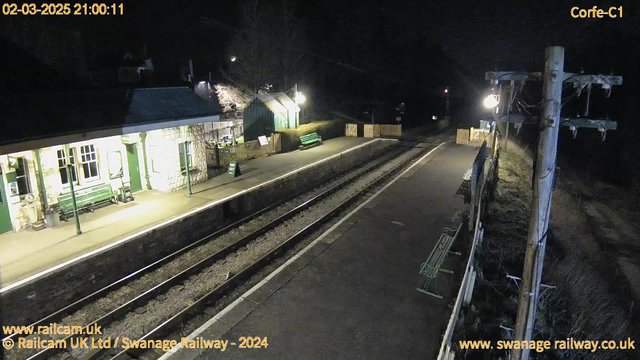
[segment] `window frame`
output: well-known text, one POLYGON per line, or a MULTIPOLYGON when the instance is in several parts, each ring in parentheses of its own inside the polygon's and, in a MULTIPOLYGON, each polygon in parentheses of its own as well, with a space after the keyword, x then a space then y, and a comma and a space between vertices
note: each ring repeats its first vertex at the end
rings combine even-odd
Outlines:
MULTIPOLYGON (((57 150, 56 154, 58 162, 58 169, 60 174, 60 178, 63 188, 67 188, 71 186, 70 185, 68 177, 66 183, 62 182, 63 167, 64 169, 64 174, 67 174, 66 169, 66 153, 64 148, 57 150), (62 153, 63 158, 60 158, 60 153, 62 153), (65 163, 61 166, 61 162, 65 163)), ((72 178, 74 184, 79 185, 78 170, 78 164, 76 160, 76 151, 75 147, 69 147, 69 157, 72 167, 72 178)))
POLYGON ((180 171, 184 173, 186 173, 186 169, 185 156, 184 152, 186 148, 187 155, 187 159, 190 171, 193 171, 193 163, 191 147, 191 141, 187 141, 185 142, 180 142, 178 145, 179 149, 180 167, 180 171))
POLYGON ((21 157, 16 157, 15 180, 18 188, 18 194, 20 199, 24 199, 27 194, 33 194, 33 189, 31 183, 30 175, 29 170, 29 166, 27 158, 23 156, 19 156, 21 157), (24 179, 24 185, 27 191, 23 193, 20 184, 20 179, 24 179), (23 171, 22 175, 19 175, 18 170, 22 169, 23 171))
POLYGON ((80 156, 83 173, 83 179, 88 182, 95 181, 100 179, 100 169, 99 165, 98 152, 95 144, 80 145, 80 156), (95 162, 95 175, 91 175, 91 164, 95 162), (87 176, 87 169, 88 171, 90 176, 87 176), (87 150, 85 153, 85 148, 87 150))

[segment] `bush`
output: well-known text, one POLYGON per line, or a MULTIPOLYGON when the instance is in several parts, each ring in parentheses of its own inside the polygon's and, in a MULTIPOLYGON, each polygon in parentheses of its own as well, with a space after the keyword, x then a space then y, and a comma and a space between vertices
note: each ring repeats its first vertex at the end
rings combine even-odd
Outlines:
POLYGON ((300 144, 300 136, 315 132, 322 137, 323 140, 344 136, 345 132, 345 120, 339 119, 314 122, 307 124, 301 125, 296 129, 287 129, 278 131, 282 136, 282 152, 287 152, 297 150, 300 144))

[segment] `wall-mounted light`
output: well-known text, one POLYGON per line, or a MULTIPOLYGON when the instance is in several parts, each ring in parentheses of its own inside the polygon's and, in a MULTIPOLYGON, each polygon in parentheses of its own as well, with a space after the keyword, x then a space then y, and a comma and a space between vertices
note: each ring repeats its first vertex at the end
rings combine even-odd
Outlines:
POLYGON ((483 104, 486 108, 491 109, 496 107, 497 106, 499 102, 498 101, 497 95, 488 95, 483 102, 483 104))

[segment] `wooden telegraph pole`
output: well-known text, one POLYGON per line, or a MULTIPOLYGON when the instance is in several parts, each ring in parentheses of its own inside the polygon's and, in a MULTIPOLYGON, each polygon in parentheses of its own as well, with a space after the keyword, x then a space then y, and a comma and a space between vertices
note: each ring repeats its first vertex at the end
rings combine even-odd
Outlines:
MULTIPOLYGON (((555 175, 558 138, 560 126, 567 126, 576 134, 578 127, 597 128, 602 134, 602 139, 605 139, 607 130, 616 130, 618 124, 614 121, 582 118, 560 118, 563 82, 572 83, 578 95, 583 88, 588 88, 586 115, 588 111, 590 91, 592 84, 598 84, 610 94, 612 85, 622 85, 622 77, 611 75, 593 75, 569 73, 564 73, 564 48, 557 46, 547 47, 545 54, 545 68, 543 73, 503 72, 487 72, 485 78, 495 83, 501 80, 510 81, 512 90, 515 82, 543 80, 542 108, 539 119, 540 132, 536 164, 534 171, 533 194, 522 280, 514 337, 515 341, 530 341, 532 336, 539 296, 552 201, 552 194, 555 175)), ((530 351, 528 349, 512 349, 511 360, 528 360, 530 351)), ((507 125, 511 119, 507 118, 507 125)), ((509 102, 513 100, 510 95, 509 102)))
MULTIPOLYGON (((552 193, 555 174, 558 137, 560 126, 560 113, 562 101, 562 86, 564 78, 564 48, 556 46, 546 48, 545 55, 545 68, 543 74, 543 81, 542 110, 540 120, 540 133, 534 180, 533 195, 523 276, 523 282, 519 300, 519 305, 515 330, 515 341, 530 340, 533 328, 537 305, 543 266, 551 206, 552 193)), ((528 359, 529 349, 512 349, 512 359, 528 359)))

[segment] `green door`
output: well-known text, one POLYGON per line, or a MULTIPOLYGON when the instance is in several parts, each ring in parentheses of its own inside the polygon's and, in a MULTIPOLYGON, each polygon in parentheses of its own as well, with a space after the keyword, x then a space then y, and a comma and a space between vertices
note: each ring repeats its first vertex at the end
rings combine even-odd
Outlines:
POLYGON ((130 187, 132 192, 134 192, 142 190, 137 149, 136 144, 126 144, 127 153, 127 157, 130 180, 130 187))
POLYGON ((3 177, 0 171, 0 233, 4 233, 12 230, 11 222, 5 189, 3 177))

